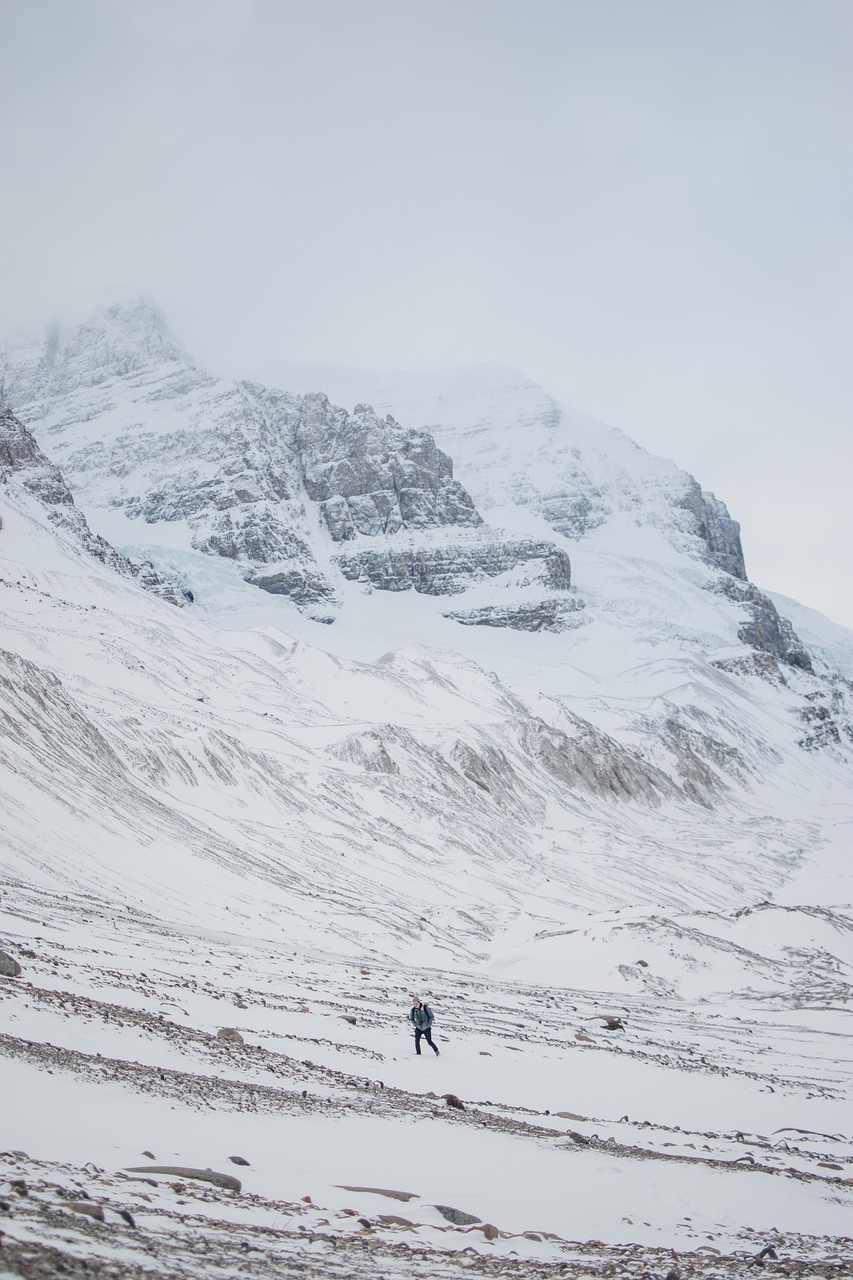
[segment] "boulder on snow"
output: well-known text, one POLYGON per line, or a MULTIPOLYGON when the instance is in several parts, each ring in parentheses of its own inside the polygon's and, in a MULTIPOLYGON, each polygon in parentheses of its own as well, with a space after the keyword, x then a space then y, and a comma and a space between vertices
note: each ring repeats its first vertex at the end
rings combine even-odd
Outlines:
POLYGON ((97 1221, 104 1222, 105 1220, 104 1209, 99 1205, 91 1202, 63 1201, 64 1207, 76 1213, 88 1216, 97 1221))
POLYGON ((9 977, 18 977, 22 972, 20 964, 4 951, 0 951, 0 976, 9 977))
POLYGON ((402 1192, 397 1190, 387 1189, 369 1186, 343 1185, 338 1183, 337 1189, 343 1189, 352 1192, 380 1195, 388 1197, 404 1202, 414 1199, 418 1197, 417 1193, 402 1192))
POLYGON ((435 1207, 448 1222, 458 1226, 471 1226, 480 1223, 482 1220, 475 1216, 450 1206, 436 1204, 435 1207))
POLYGON ((574 1142, 578 1145, 589 1145, 590 1139, 584 1135, 574 1130, 567 1130, 566 1133, 571 1139, 574 1142))
POLYGON ((481 1225, 476 1225, 471 1228, 472 1231, 482 1231, 484 1238, 490 1241, 500 1238, 501 1232, 494 1224, 486 1223, 481 1225))
POLYGON ((217 1039, 228 1043, 243 1044, 245 1043, 240 1032, 233 1028, 226 1027, 220 1029, 216 1034, 217 1039))
POLYGON ((148 1165, 143 1167, 127 1167, 124 1172, 149 1174, 154 1173, 208 1182, 223 1189, 240 1192, 242 1188, 241 1182, 231 1175, 219 1173, 209 1169, 201 1169, 189 1167, 175 1166, 148 1165))

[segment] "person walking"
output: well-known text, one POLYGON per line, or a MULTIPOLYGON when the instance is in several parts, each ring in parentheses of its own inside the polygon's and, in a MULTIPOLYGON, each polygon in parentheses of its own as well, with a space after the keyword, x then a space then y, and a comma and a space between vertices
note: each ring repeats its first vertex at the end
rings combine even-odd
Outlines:
POLYGON ((417 1055, 421 1054, 420 1043, 422 1036, 433 1050, 435 1054, 439 1057, 439 1050, 432 1040, 431 1029, 434 1022, 434 1016, 428 1005, 422 1002, 418 996, 413 996, 409 1019, 414 1028, 415 1042, 415 1051, 417 1055))

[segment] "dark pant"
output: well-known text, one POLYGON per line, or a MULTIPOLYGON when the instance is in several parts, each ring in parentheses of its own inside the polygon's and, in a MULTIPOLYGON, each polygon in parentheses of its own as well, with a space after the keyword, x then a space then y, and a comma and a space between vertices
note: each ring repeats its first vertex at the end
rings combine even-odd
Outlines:
POLYGON ((431 1034, 431 1029, 428 1027, 422 1030, 416 1027, 415 1030, 415 1051, 419 1056, 421 1052, 420 1041, 422 1036, 434 1051, 438 1054, 438 1048, 433 1042, 431 1034))

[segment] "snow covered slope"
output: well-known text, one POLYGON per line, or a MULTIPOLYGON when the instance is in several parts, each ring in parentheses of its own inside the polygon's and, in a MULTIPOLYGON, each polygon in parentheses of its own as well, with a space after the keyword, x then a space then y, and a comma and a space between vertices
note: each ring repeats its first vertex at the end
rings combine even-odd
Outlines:
MULTIPOLYGON (((342 386, 229 384, 195 368, 150 306, 134 302, 5 354, 0 451, 0 814, 3 878, 0 943, 24 966, 23 979, 0 979, 8 1020, 0 1044, 22 1100, 7 1162, 40 1189, 15 1218, 15 1241, 110 1253, 109 1233, 50 1211, 50 1197, 96 1162, 90 1193, 107 1201, 146 1148, 164 1165, 221 1166, 242 1136, 254 1173, 229 1205, 157 1186, 144 1230, 151 1249, 161 1220, 187 1265, 198 1224, 211 1214, 220 1265, 232 1266, 239 1232, 299 1265, 316 1250, 318 1274, 410 1274, 409 1230, 428 1251, 435 1274, 461 1275, 458 1251, 470 1245, 484 1274, 524 1275, 580 1257, 593 1273, 624 1249, 791 1248, 793 1261, 820 1258, 850 1212, 847 1017, 853 978, 849 841, 851 828, 849 634, 792 605, 799 634, 745 577, 735 522, 690 478, 611 431, 558 409, 536 385, 497 367, 374 386, 374 407, 335 408, 342 386), (424 987, 450 1036, 427 1084, 397 1049, 409 991, 424 987), (376 1195, 353 1206, 351 1188, 406 1184, 411 1122, 431 1117, 436 1137, 412 1210, 376 1195), (454 1199, 498 1234, 441 1216, 454 1199), (255 1047, 227 1049, 213 1034, 227 1021, 255 1047), (277 1178, 273 1151, 296 1144, 288 1181, 277 1178), (320 1153, 313 1165, 299 1136, 308 1120, 320 1153), (249 1108, 259 1121, 238 1132, 232 1116, 249 1108), (219 1135, 198 1127, 197 1108, 209 1109, 219 1135), (564 1176, 575 1197, 543 1195, 564 1176), (464 1113, 428 1097, 461 1094, 464 1113), (280 1226, 295 1213, 311 1238, 280 1226), (602 1014, 624 1025, 602 1033, 602 1014)), ((130 1236, 118 1248, 128 1268, 138 1256, 130 1236)), ((663 1253, 624 1256, 659 1268, 663 1253)))

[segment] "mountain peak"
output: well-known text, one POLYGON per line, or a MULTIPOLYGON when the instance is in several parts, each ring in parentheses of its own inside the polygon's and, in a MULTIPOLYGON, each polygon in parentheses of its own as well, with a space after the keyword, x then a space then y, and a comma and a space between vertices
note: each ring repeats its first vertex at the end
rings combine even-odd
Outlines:
POLYGON ((124 294, 101 304, 82 320, 57 319, 48 324, 42 333, 7 348, 0 355, 0 403, 18 411, 46 396, 67 395, 82 387, 96 386, 115 376, 126 377, 153 365, 176 363, 187 365, 193 363, 171 333, 163 315, 151 300, 141 295, 124 294))

